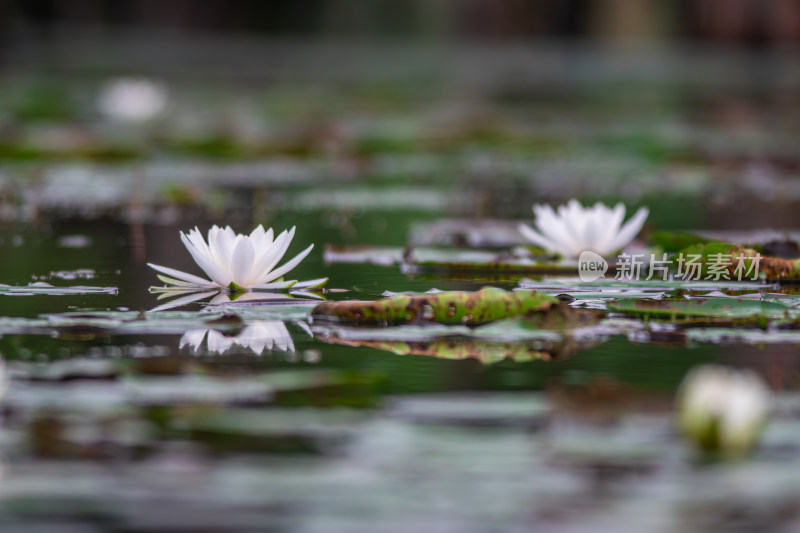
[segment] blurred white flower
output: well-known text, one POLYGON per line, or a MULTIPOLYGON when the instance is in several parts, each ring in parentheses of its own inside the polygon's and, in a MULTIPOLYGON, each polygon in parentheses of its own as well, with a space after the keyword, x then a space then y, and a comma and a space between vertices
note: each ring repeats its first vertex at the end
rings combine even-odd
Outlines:
POLYGON ((156 118, 166 110, 168 103, 168 93, 165 84, 143 78, 121 78, 108 81, 102 86, 97 101, 97 105, 101 113, 114 120, 133 122, 145 122, 156 118))
MULTIPOLYGON (((206 340, 207 351, 213 353, 223 353, 236 346, 251 350, 257 354, 261 354, 266 350, 275 350, 287 352, 291 352, 295 350, 292 338, 283 321, 276 320, 268 321, 254 321, 248 324, 241 332, 234 336, 229 336, 212 329, 195 329, 187 331, 182 337, 179 344, 180 349, 188 345, 195 352, 201 351, 203 347, 203 341, 206 340)), ((306 330, 308 325, 298 323, 304 325, 306 330)))
POLYGON ((313 244, 280 267, 275 268, 286 252, 295 234, 295 227, 288 231, 284 231, 274 238, 272 228, 265 231, 261 224, 248 235, 235 233, 230 226, 223 228, 214 226, 209 230, 207 243, 197 228, 190 230, 187 235, 180 231, 181 239, 195 261, 212 280, 207 280, 194 275, 166 267, 148 263, 150 267, 167 276, 158 275, 159 279, 170 285, 190 290, 224 288, 236 290, 255 289, 311 288, 320 286, 327 282, 327 278, 323 278, 304 282, 290 281, 282 281, 281 277, 300 263, 313 248, 313 244))
POLYGON ((536 230, 524 224, 520 224, 519 231, 530 242, 552 253, 560 254, 565 259, 577 259, 582 252, 589 250, 602 255, 609 254, 624 247, 635 237, 642 227, 648 215, 648 208, 640 208, 632 218, 622 225, 625 214, 625 206, 619 202, 613 209, 599 202, 590 208, 584 207, 574 198, 568 204, 559 206, 556 211, 548 205, 534 204, 534 209, 536 230))
POLYGON ((678 393, 679 427, 684 435, 704 450, 720 452, 727 455, 742 455, 751 449, 756 442, 766 421, 770 405, 770 392, 759 376, 753 372, 714 365, 705 365, 691 371, 683 380, 678 393))

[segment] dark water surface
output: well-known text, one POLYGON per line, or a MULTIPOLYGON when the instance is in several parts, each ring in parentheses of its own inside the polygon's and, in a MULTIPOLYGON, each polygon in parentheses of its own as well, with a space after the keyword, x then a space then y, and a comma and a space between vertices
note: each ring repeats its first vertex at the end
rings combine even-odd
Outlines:
MULTIPOLYGON (((160 283, 146 261, 199 274, 177 232, 219 223, 247 233, 256 225, 298 229, 288 257, 314 242, 316 249, 291 274, 292 279, 330 278, 324 299, 375 299, 392 293, 520 287, 521 277, 505 273, 404 272, 400 265, 325 264, 325 245, 405 247, 418 224, 456 217, 469 221, 529 219, 532 202, 604 201, 651 209, 640 244, 654 231, 795 229, 799 225, 796 70, 766 66, 758 83, 749 76, 752 57, 677 54, 680 72, 642 69, 638 61, 617 58, 619 69, 592 71, 595 52, 515 56, 509 65, 497 63, 497 50, 474 56, 464 71, 431 69, 430 57, 406 50, 419 66, 402 85, 359 73, 370 61, 348 63, 348 84, 308 50, 279 46, 272 51, 286 60, 279 74, 250 75, 251 62, 228 65, 207 86, 199 73, 170 80, 175 102, 169 117, 149 130, 104 123, 90 104, 98 75, 20 73, 7 79, 9 135, 0 139, 0 283, 16 289, 0 288, 0 349, 10 381, 1 411, 0 529, 34 533, 120 533, 550 531, 792 531, 800 529, 800 395, 800 368, 795 330, 742 329, 740 340, 667 328, 596 336, 583 344, 531 341, 525 357, 486 357, 493 346, 454 340, 470 357, 421 355, 377 342, 343 342, 309 317, 313 302, 216 308, 199 302, 165 313, 147 313, 162 302, 147 288, 160 283), (674 392, 688 369, 710 361, 755 369, 775 392, 776 413, 753 457, 734 463, 705 463, 678 437, 674 421, 674 392), (323 72, 317 82, 307 80, 302 60, 323 72), (53 294, 60 287, 91 286, 82 294, 53 294), (483 69, 498 76, 470 82, 469 72, 483 69)), ((768 290, 786 295, 794 289, 786 284, 768 290)), ((374 59, 371 49, 350 51, 374 59)))

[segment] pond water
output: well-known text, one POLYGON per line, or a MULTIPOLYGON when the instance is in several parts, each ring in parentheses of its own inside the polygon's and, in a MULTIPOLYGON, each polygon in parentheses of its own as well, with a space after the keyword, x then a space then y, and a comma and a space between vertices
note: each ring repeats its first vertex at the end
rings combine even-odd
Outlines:
MULTIPOLYGON (((6 165, 0 190, 0 296, 0 348, 10 382, 3 406, 0 523, 8 532, 437 531, 618 530, 621 519, 639 531, 708 531, 734 524, 742 530, 799 528, 800 402, 796 328, 757 325, 686 328, 618 316, 578 341, 551 336, 482 336, 480 328, 444 335, 445 349, 407 328, 391 338, 374 337, 381 328, 349 329, 310 318, 318 300, 374 300, 392 293, 536 288, 571 301, 572 309, 601 309, 620 296, 619 287, 581 285, 574 276, 482 269, 403 268, 405 248, 469 249, 469 238, 442 230, 442 219, 459 219, 456 228, 490 224, 476 239, 501 239, 510 221, 529 219, 531 203, 607 200, 651 209, 639 246, 655 231, 787 231, 797 225, 797 190, 796 126, 788 119, 770 122, 792 98, 778 89, 754 96, 745 89, 722 95, 702 86, 669 93, 654 87, 614 95, 608 86, 557 96, 548 91, 512 98, 500 94, 459 102, 373 88, 330 89, 338 104, 321 112, 319 92, 270 87, 261 96, 226 85, 204 93, 190 83, 174 83, 178 104, 161 132, 132 132, 101 122, 75 97, 87 80, 35 81, 75 107, 52 110, 34 98, 5 104, 17 117, 18 141, 4 140, 6 165), (160 284, 147 261, 200 274, 180 242, 179 231, 225 223, 244 233, 259 223, 278 229, 298 227, 289 257, 313 241, 317 248, 291 273, 295 279, 330 278, 326 290, 275 301, 197 302, 153 313, 163 302, 148 287, 160 284), (734 463, 702 462, 676 432, 674 393, 689 369, 710 361, 755 369, 775 392, 776 410, 760 446, 751 458, 734 463), (44 112, 46 119, 22 120, 22 110, 44 112), (364 254, 354 262, 341 262, 340 252, 364 254), (57 131, 84 141, 65 145, 57 131)), ((775 298, 795 309, 794 285, 757 282, 743 287, 622 287, 642 297, 695 296, 775 298)), ((510 247, 490 242, 478 247, 499 254, 510 247)))

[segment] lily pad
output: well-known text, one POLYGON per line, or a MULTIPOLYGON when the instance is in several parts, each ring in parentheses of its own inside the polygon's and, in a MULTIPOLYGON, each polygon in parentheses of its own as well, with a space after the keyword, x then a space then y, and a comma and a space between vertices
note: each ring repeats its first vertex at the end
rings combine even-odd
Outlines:
POLYGON ((774 302, 749 299, 729 298, 666 298, 661 300, 641 299, 626 299, 610 302, 606 305, 610 311, 639 316, 645 319, 651 318, 675 320, 680 319, 693 319, 697 318, 719 322, 752 323, 760 324, 773 320, 791 319, 794 313, 792 309, 782 304, 774 302))
POLYGON ((409 248, 404 255, 403 270, 408 273, 446 271, 495 272, 525 274, 556 274, 560 273, 577 274, 577 265, 561 264, 550 261, 539 261, 531 257, 519 256, 506 252, 500 252, 489 250, 467 250, 432 248, 409 248))
POLYGON ((520 291, 508 292, 494 288, 486 288, 474 293, 459 291, 410 296, 406 295, 373 301, 352 301, 324 302, 313 309, 312 316, 316 319, 330 319, 360 324, 375 325, 399 324, 417 321, 425 321, 443 324, 456 324, 475 325, 494 321, 534 311, 546 310, 558 302, 556 298, 534 291, 520 291))
POLYGON ((800 279, 800 259, 785 259, 776 257, 764 256, 753 249, 731 244, 719 242, 712 242, 705 244, 698 244, 685 248, 679 254, 686 258, 693 256, 699 257, 701 268, 698 275, 708 278, 712 276, 741 280, 747 279, 790 280, 800 279))

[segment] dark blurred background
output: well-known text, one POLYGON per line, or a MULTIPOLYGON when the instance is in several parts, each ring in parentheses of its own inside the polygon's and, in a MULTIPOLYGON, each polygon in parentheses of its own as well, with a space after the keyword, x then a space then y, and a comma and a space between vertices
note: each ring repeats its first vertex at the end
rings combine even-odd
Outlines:
POLYGON ((794 48, 800 44, 800 2, 796 0, 684 0, 667 2, 656 0, 374 0, 363 1, 343 0, 204 0, 7 0, 0 3, 3 36, 9 42, 30 38, 47 39, 64 30, 91 29, 112 32, 128 29, 157 28, 180 32, 208 31, 218 33, 328 37, 348 37, 495 40, 567 39, 610 41, 688 41, 761 48, 794 48))

